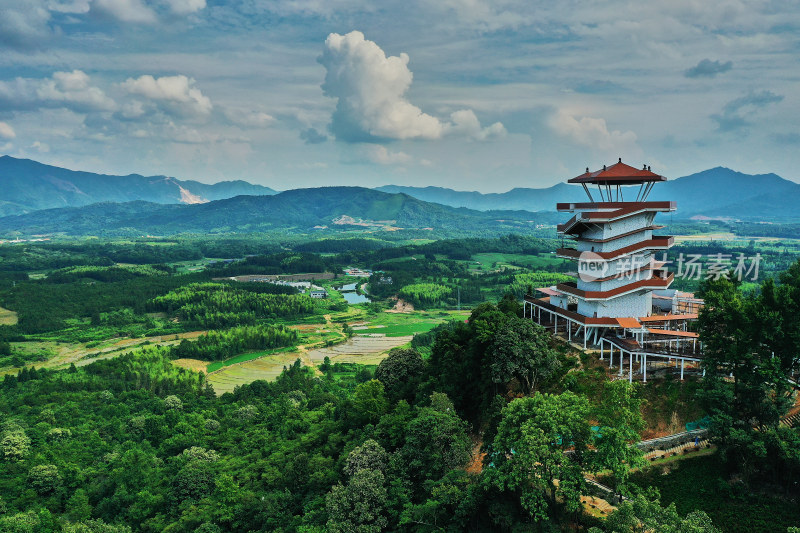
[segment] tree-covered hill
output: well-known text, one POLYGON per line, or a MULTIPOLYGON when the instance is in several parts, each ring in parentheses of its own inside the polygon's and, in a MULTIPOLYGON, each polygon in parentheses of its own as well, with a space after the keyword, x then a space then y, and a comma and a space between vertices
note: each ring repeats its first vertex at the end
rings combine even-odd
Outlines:
POLYGON ((80 207, 43 210, 27 214, 0 218, 0 234, 64 233, 74 235, 136 233, 172 234, 190 232, 254 232, 286 229, 304 231, 328 228, 421 228, 464 230, 473 231, 530 228, 533 224, 548 221, 550 217, 524 212, 482 212, 445 206, 421 201, 404 194, 391 194, 359 187, 326 187, 320 188, 290 190, 273 196, 243 196, 195 205, 162 205, 140 201, 124 203, 103 203, 80 207))

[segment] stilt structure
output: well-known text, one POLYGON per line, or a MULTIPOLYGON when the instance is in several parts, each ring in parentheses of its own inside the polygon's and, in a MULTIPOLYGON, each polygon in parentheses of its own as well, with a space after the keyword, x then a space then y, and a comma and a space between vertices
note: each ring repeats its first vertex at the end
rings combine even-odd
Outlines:
POLYGON ((600 348, 602 360, 607 347, 612 366, 614 350, 619 354, 620 376, 623 371, 623 357, 628 357, 629 379, 632 379, 634 358, 645 381, 648 359, 681 359, 681 378, 684 363, 698 361, 702 350, 696 335, 686 325, 695 318, 703 302, 689 293, 682 293, 669 289, 674 277, 655 256, 658 251, 666 251, 673 243, 672 236, 655 236, 653 232, 664 227, 654 224, 655 214, 674 211, 677 205, 672 201, 647 201, 653 187, 667 178, 652 172, 648 166, 638 169, 623 163, 617 163, 593 172, 589 170, 567 182, 583 186, 589 202, 556 204, 558 211, 574 214, 567 222, 557 227, 558 234, 574 241, 574 246, 558 248, 557 257, 577 261, 576 281, 536 289, 543 297, 529 295, 524 298, 524 314, 559 333, 559 320, 565 325, 565 339, 571 342, 579 337, 585 349, 590 345, 600 348), (654 290, 658 296, 654 302, 654 290))

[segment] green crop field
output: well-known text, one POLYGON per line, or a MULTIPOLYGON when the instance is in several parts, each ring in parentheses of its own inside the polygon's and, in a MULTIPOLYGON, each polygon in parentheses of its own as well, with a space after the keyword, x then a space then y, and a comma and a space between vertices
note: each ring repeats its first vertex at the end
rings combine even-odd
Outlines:
POLYGON ((556 258, 554 254, 540 254, 536 255, 503 253, 479 253, 473 255, 470 264, 470 269, 477 269, 479 265, 482 270, 491 270, 499 268, 520 268, 517 264, 527 268, 535 269, 558 266, 565 260, 556 258))
POLYGON ((294 351, 296 348, 292 346, 288 347, 284 347, 241 354, 224 361, 216 361, 209 364, 207 368, 207 372, 214 372, 224 367, 244 362, 253 360, 272 355, 285 352, 294 351))

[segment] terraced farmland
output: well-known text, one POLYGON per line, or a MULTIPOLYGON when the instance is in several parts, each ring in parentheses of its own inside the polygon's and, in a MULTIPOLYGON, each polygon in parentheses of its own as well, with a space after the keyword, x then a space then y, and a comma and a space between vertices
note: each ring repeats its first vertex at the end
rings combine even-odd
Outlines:
POLYGON ((331 363, 342 362, 348 362, 364 364, 377 364, 383 359, 388 351, 411 341, 413 335, 388 337, 381 334, 372 334, 370 335, 359 335, 355 336, 345 343, 329 347, 312 350, 307 353, 308 358, 315 364, 321 364, 326 356, 330 358, 331 363))
POLYGON ((284 367, 290 366, 299 357, 307 366, 309 362, 301 352, 294 351, 264 357, 225 367, 216 372, 209 374, 207 379, 218 395, 233 391, 235 387, 258 380, 274 380, 282 372, 284 367))

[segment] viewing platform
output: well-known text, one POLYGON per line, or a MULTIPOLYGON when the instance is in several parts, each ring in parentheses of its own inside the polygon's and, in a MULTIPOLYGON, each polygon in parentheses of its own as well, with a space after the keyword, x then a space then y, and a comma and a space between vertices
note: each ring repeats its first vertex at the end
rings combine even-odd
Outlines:
POLYGON ((645 164, 640 170, 620 161, 591 173, 587 167, 586 172, 567 181, 584 187, 589 202, 557 203, 557 211, 574 213, 568 221, 557 226, 558 233, 575 243, 574 247, 562 246, 555 251, 556 257, 577 262, 576 280, 535 289, 545 297, 526 295, 523 299, 523 314, 569 342, 581 341, 585 350, 589 345, 599 349, 602 359, 607 351, 611 364, 618 353, 621 376, 623 363, 626 359, 631 371, 635 360, 646 381, 648 358, 652 364, 675 361, 680 364, 682 379, 685 363, 694 364, 702 358, 702 344, 689 326, 704 303, 693 295, 670 289, 676 275, 663 268, 667 262, 655 260, 655 252, 668 250, 674 243, 674 236, 655 236, 652 232, 665 227, 655 222, 657 214, 676 211, 675 201, 647 201, 653 186, 667 179, 655 173, 645 164))

